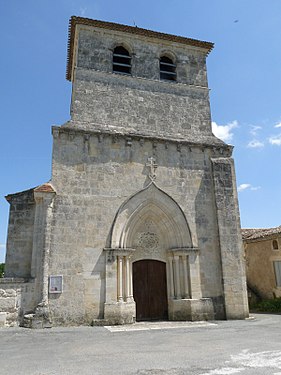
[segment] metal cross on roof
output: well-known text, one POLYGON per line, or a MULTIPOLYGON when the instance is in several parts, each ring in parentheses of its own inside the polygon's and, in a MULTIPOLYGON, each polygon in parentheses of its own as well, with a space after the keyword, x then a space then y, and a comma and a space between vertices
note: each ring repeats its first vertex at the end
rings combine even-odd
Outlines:
POLYGON ((149 157, 148 159, 148 163, 146 163, 146 166, 150 168, 149 179, 150 177, 151 181, 154 181, 156 178, 156 170, 158 166, 155 162, 156 162, 156 159, 152 157, 149 157))

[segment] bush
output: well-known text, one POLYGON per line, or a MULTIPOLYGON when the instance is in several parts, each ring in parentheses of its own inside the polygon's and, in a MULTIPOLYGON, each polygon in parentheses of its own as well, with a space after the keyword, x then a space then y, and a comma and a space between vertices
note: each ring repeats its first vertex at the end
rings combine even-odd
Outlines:
POLYGON ((264 300, 252 306, 252 309, 259 312, 266 312, 281 313, 281 298, 276 298, 274 299, 264 300))

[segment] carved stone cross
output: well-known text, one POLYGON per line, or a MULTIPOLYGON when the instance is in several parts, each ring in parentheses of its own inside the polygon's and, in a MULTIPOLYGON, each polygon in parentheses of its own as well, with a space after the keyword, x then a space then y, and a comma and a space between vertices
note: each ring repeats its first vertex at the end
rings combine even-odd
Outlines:
POLYGON ((149 178, 153 181, 156 179, 156 170, 158 166, 155 162, 156 162, 156 159, 152 157, 149 157, 148 159, 148 163, 146 163, 146 166, 150 168, 149 178))

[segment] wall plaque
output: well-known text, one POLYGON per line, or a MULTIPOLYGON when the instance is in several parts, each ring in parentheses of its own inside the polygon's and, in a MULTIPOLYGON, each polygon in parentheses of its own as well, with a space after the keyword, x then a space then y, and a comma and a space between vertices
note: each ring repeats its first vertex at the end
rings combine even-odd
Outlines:
POLYGON ((49 277, 49 293, 62 293, 63 281, 63 277, 62 275, 52 276, 54 275, 50 276, 49 277))

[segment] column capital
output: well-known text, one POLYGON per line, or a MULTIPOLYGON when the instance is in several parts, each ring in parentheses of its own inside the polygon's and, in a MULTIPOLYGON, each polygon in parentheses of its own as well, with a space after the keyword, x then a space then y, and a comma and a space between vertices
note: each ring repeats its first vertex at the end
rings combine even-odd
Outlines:
POLYGON ((199 252, 199 248, 197 247, 183 247, 179 248, 173 248, 168 250, 168 253, 172 254, 170 255, 178 256, 183 255, 198 254, 199 252))
POLYGON ((103 250, 116 256, 128 256, 134 253, 135 251, 135 249, 133 248, 104 248, 103 250))
POLYGON ((130 256, 134 253, 135 249, 131 248, 106 248, 102 249, 104 250, 106 258, 106 262, 109 263, 114 263, 116 260, 117 256, 121 256, 132 257, 130 256))

